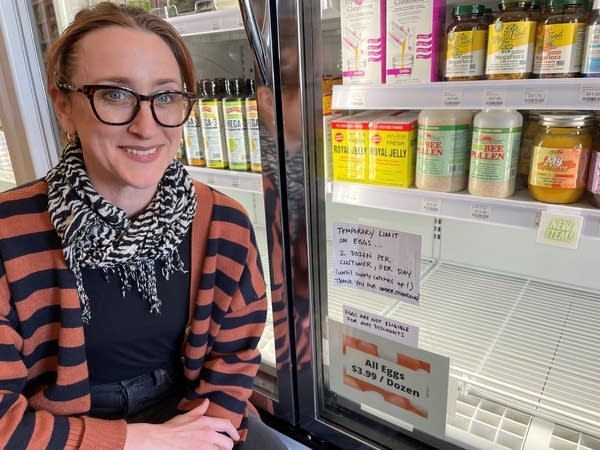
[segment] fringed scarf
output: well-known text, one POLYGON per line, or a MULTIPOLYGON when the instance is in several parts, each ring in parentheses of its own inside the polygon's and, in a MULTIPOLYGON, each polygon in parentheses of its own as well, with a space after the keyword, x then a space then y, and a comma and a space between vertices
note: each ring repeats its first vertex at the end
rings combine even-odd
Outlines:
POLYGON ((196 195, 192 181, 181 164, 175 160, 168 166, 152 201, 140 215, 133 219, 128 218, 123 210, 107 202, 93 187, 86 173, 82 152, 80 146, 72 146, 65 149, 57 166, 47 173, 46 180, 49 186, 48 205, 51 220, 62 242, 63 252, 68 266, 74 274, 82 308, 82 320, 87 324, 91 318, 90 301, 83 287, 81 268, 99 268, 116 274, 120 280, 122 293, 134 286, 149 303, 151 313, 160 313, 161 300, 158 296, 155 269, 159 261, 163 262, 162 274, 167 280, 171 272, 184 270, 177 248, 191 225, 196 209, 196 195))

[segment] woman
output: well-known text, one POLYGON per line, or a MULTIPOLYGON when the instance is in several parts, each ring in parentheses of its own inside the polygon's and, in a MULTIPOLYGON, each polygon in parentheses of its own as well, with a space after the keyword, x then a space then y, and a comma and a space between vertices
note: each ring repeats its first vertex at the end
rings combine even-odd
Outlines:
POLYGON ((266 318, 265 285, 252 227, 239 203, 191 179, 175 158, 180 143, 181 129, 193 105, 195 85, 192 60, 180 36, 170 25, 145 11, 106 2, 81 12, 48 51, 48 84, 58 121, 69 141, 57 166, 43 179, 0 195, 0 444, 1 448, 162 449, 239 449, 247 436, 261 445, 284 449, 256 420, 247 417, 248 400, 261 359, 257 346, 266 318))

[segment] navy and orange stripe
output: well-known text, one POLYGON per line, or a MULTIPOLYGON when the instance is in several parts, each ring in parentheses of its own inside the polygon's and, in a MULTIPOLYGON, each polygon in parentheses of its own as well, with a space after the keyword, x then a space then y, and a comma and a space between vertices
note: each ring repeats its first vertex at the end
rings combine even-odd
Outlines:
MULTIPOLYGON (((43 180, 0 194, 0 362, 0 448, 78 448, 111 449, 123 447, 126 431, 126 422, 95 419, 85 416, 90 406, 89 385, 80 305, 74 277, 64 261, 60 241, 53 228, 47 212, 47 186, 43 180)), ((267 305, 261 264, 251 224, 246 213, 238 203, 228 197, 196 182, 199 212, 193 221, 193 240, 199 248, 206 248, 205 254, 192 254, 192 285, 198 289, 190 305, 190 331, 184 347, 184 372, 192 389, 180 404, 180 409, 190 409, 206 397, 212 401, 207 415, 229 418, 239 428, 242 438, 246 435, 246 405, 261 361, 257 345, 264 327, 267 305)))

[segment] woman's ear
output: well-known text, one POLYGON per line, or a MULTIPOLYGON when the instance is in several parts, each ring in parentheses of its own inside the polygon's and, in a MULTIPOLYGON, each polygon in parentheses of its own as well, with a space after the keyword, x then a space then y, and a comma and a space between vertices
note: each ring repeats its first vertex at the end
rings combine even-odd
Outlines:
POLYGON ((71 134, 75 134, 76 130, 72 120, 72 109, 70 96, 63 92, 56 86, 51 86, 49 94, 53 104, 56 115, 61 126, 65 133, 71 134))

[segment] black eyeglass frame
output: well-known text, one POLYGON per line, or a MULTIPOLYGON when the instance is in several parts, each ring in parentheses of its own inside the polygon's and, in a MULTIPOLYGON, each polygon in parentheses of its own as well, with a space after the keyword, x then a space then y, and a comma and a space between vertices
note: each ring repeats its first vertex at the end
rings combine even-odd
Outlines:
POLYGON ((198 97, 193 93, 176 90, 165 90, 156 92, 150 95, 143 95, 138 93, 131 89, 121 86, 98 84, 87 84, 79 87, 66 83, 57 83, 58 88, 65 92, 78 92, 83 94, 88 98, 94 114, 99 121, 107 125, 119 126, 126 125, 132 122, 140 110, 140 101, 148 101, 150 104, 150 110, 155 121, 161 126, 169 128, 175 128, 185 124, 198 97), (94 104, 94 95, 96 91, 101 89, 114 89, 126 92, 130 94, 136 98, 136 105, 129 119, 121 122, 111 122, 103 120, 99 115, 94 104), (159 120, 154 109, 154 100, 158 97, 165 94, 180 94, 187 98, 189 102, 188 110, 180 124, 174 125, 166 125, 159 120))

